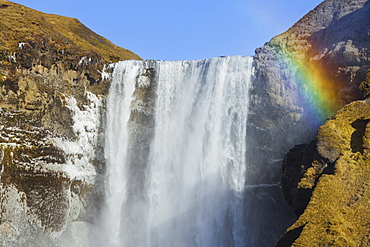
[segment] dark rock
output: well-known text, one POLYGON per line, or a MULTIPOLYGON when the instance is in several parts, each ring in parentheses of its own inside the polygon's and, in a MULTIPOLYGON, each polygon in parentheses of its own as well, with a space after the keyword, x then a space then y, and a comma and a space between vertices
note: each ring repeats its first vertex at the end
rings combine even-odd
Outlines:
POLYGON ((312 187, 308 186, 305 188, 299 188, 298 184, 304 175, 304 171, 311 167, 315 154, 317 157, 317 153, 315 149, 316 145, 315 141, 308 144, 304 144, 296 146, 289 151, 285 156, 283 161, 282 172, 282 186, 284 194, 285 199, 289 205, 292 205, 295 210, 295 212, 298 216, 302 214, 304 210, 307 205, 312 194, 312 187))

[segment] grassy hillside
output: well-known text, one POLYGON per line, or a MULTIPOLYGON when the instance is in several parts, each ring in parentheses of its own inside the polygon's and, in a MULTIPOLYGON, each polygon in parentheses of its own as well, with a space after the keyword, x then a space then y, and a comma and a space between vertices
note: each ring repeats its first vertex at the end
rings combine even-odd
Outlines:
POLYGON ((130 51, 115 45, 108 40, 92 31, 74 18, 65 17, 56 15, 46 14, 6 0, 0 0, 0 50, 12 52, 18 49, 19 43, 27 41, 43 42, 60 52, 73 53, 77 55, 88 55, 90 54, 99 55, 109 62, 115 62, 120 60, 141 59, 139 56, 130 51))

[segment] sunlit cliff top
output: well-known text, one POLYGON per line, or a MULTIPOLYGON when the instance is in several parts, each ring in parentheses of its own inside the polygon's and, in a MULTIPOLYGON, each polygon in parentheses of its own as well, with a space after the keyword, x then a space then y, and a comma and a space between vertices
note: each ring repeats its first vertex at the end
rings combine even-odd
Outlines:
POLYGON ((139 56, 130 51, 115 45, 103 37, 95 33, 84 25, 78 20, 74 18, 65 17, 56 15, 46 14, 6 0, 0 0, 0 50, 12 52, 16 50, 21 43, 27 41, 46 42, 57 50, 63 52, 84 55, 94 54, 99 55, 109 62, 115 62, 120 60, 141 59, 139 56))

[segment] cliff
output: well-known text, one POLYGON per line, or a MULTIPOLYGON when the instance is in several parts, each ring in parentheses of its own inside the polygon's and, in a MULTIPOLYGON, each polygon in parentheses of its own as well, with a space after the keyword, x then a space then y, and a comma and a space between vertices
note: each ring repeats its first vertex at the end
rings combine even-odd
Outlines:
POLYGON ((257 174, 250 182, 267 182, 272 180, 279 181, 281 157, 291 147, 299 143, 308 142, 315 137, 317 128, 324 123, 325 119, 346 104, 355 100, 364 99, 358 88, 370 66, 369 33, 370 19, 368 18, 370 9, 369 2, 365 0, 326 0, 310 12, 284 33, 273 38, 262 47, 257 49, 254 59, 255 63, 255 76, 252 87, 249 126, 250 132, 257 133, 250 146, 251 157, 264 157, 263 160, 251 161, 251 171, 257 174), (261 176, 265 170, 270 171, 261 176))
POLYGON ((105 163, 103 154, 104 136, 103 132, 105 99, 109 86, 108 74, 112 69, 108 64, 121 60, 141 58, 130 51, 116 46, 104 38, 96 34, 82 24, 76 19, 42 13, 8 1, 0 0, 0 144, 0 246, 58 246, 60 239, 68 240, 76 237, 71 229, 77 228, 82 232, 87 223, 94 221, 94 213, 99 210, 102 195, 100 186, 105 163))
MULTIPOLYGON (((270 129, 271 139, 282 145, 306 142, 295 146, 286 154, 283 163, 283 175, 282 186, 286 201, 293 206, 298 218, 275 246, 366 246, 370 243, 368 231, 369 213, 369 156, 369 106, 370 46, 370 1, 327 0, 323 2, 286 32, 274 38, 263 47, 256 51, 257 80, 264 85, 254 90, 265 90, 267 98, 260 97, 258 102, 263 102, 279 119, 271 124, 267 112, 261 117, 267 117, 266 128, 270 129), (322 101, 309 91, 311 80, 316 82, 315 86, 316 92, 325 92, 320 96, 329 99, 322 101), (276 131, 282 131, 285 127, 291 135, 285 137, 276 131), (308 84, 302 84, 302 73, 311 73, 303 77, 308 84), (321 81, 325 81, 325 87, 321 87, 316 84, 321 81), (274 98, 275 105, 265 102, 274 98), (284 95, 294 95, 286 99, 284 95), (317 111, 326 108, 325 112, 317 111)), ((254 104, 255 111, 260 109, 257 103, 254 104)))
POLYGON ((316 140, 310 144, 297 146, 289 151, 284 159, 283 174, 283 186, 286 199, 294 207, 299 218, 288 230, 284 237, 280 240, 277 246, 366 246, 370 243, 368 223, 370 219, 369 204, 369 189, 370 170, 369 155, 370 141, 369 137, 370 101, 366 99, 348 104, 332 116, 319 130, 316 140))
MULTIPOLYGON (((327 118, 341 108, 345 104, 355 100, 364 99, 358 87, 364 79, 369 66, 369 0, 326 0, 311 11, 288 30, 280 35, 274 37, 261 48, 256 49, 254 59, 255 72, 250 91, 250 106, 247 125, 248 140, 247 151, 247 177, 246 184, 252 188, 257 185, 263 184, 271 186, 260 191, 245 189, 246 204, 253 205, 253 216, 246 217, 247 224, 254 227, 256 220, 262 228, 251 236, 256 246, 273 246, 288 227, 292 225, 295 219, 294 215, 286 204, 284 195, 288 203, 294 205, 297 213, 303 210, 311 197, 311 190, 300 190, 296 193, 301 196, 294 199, 285 193, 281 193, 280 184, 286 193, 286 184, 293 184, 299 179, 293 176, 281 184, 281 168, 284 156, 290 148, 300 143, 309 143, 316 137, 318 127, 323 124, 327 118)), ((308 167, 315 157, 313 144, 306 148, 307 144, 295 148, 296 153, 305 151, 308 155, 305 159, 296 158, 298 163, 285 175, 296 174, 301 174, 302 167, 308 167)), ((297 189, 293 187, 288 188, 294 193, 297 189)), ((315 169, 325 169, 318 165, 315 169)))

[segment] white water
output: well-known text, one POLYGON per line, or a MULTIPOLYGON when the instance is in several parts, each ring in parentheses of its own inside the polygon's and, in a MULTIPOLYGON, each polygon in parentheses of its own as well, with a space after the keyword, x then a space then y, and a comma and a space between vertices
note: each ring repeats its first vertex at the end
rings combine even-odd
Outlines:
POLYGON ((108 163, 107 204, 104 217, 107 239, 111 246, 139 247, 143 246, 152 247, 193 246, 206 247, 229 246, 245 246, 245 227, 243 223, 243 193, 246 175, 246 127, 248 103, 248 88, 252 71, 252 58, 240 56, 214 58, 198 61, 127 61, 119 63, 115 68, 108 103, 108 113, 106 155, 108 163), (132 154, 127 151, 130 145, 129 140, 135 139, 137 128, 128 127, 143 124, 134 121, 130 114, 141 109, 133 103, 135 88, 148 86, 156 88, 156 99, 153 119, 155 124, 150 138, 150 149, 143 152, 140 143, 130 149, 133 153, 138 150, 143 153, 132 154), (142 76, 147 68, 155 68, 155 83, 142 85, 142 76), (133 165, 142 154, 146 161, 144 166, 133 165))

